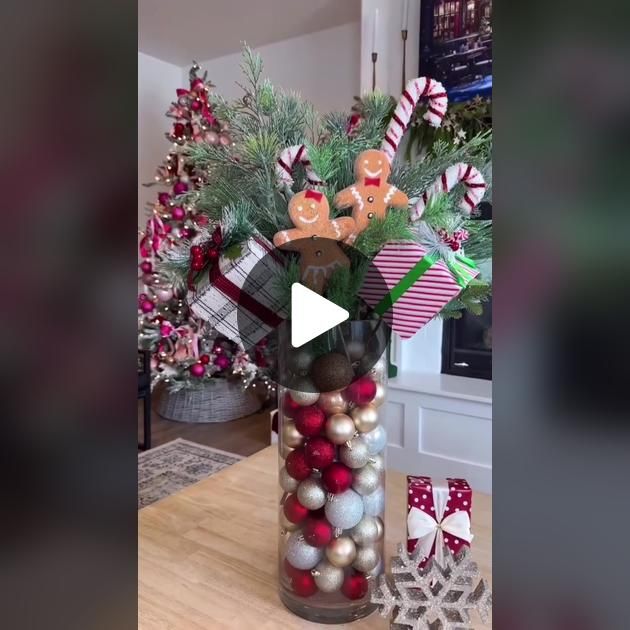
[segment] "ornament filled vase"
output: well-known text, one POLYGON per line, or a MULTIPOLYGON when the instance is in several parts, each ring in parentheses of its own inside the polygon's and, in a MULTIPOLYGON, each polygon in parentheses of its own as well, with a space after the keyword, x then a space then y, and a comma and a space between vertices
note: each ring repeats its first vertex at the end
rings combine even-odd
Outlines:
POLYGON ((278 357, 281 382, 288 385, 279 388, 279 591, 281 600, 290 611, 310 621, 322 623, 346 623, 366 616, 376 609, 369 597, 383 568, 386 439, 384 413, 387 388, 386 329, 378 320, 345 322, 299 348, 292 348, 286 334, 280 334, 278 357))

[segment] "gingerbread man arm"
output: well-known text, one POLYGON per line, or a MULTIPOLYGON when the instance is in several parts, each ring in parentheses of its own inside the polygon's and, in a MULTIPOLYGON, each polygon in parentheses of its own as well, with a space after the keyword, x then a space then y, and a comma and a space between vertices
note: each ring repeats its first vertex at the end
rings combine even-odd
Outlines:
POLYGON ((338 240, 345 240, 349 235, 353 234, 356 230, 356 224, 353 218, 349 217, 340 217, 342 218, 335 219, 330 222, 337 235, 338 240))
POLYGON ((403 192, 396 188, 395 188, 391 197, 387 203, 392 207, 406 208, 409 204, 409 199, 407 195, 403 192))
POLYGON ((295 240, 296 241, 305 237, 302 231, 298 229, 290 229, 281 231, 275 234, 273 238, 273 244, 277 247, 288 250, 297 251, 295 240))
POLYGON ((354 205, 356 201, 351 191, 352 186, 342 190, 336 194, 333 200, 333 203, 335 207, 340 209, 350 207, 354 205))

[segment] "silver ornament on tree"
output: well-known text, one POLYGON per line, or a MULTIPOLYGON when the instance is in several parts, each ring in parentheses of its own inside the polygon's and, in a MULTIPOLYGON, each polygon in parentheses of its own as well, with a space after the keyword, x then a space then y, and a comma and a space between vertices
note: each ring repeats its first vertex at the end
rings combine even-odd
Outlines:
POLYGON ((289 393, 294 402, 302 406, 309 406, 317 403, 320 396, 319 392, 317 392, 314 384, 308 377, 300 377, 292 381, 289 393))
POLYGON ((380 561, 380 555, 374 546, 361 546, 357 548, 356 557, 352 564, 353 568, 364 573, 367 573, 377 567, 380 561))
POLYGON ((378 542, 383 537, 384 529, 382 520, 378 517, 368 515, 364 515, 360 522, 355 527, 350 530, 349 534, 353 540, 358 545, 367 545, 378 542))
POLYGON ((376 516, 383 514, 384 510, 384 505, 385 499, 383 487, 380 487, 372 493, 362 497, 363 503, 364 511, 365 515, 376 516))
POLYGON ((333 444, 342 445, 351 440, 356 432, 355 423, 351 417, 343 413, 336 413, 331 415, 326 422, 325 429, 326 436, 333 444))
POLYGON ((344 492, 337 494, 331 495, 325 506, 325 516, 332 526, 345 530, 354 527, 362 518, 364 511, 363 502, 361 496, 352 489, 349 489, 344 492))
POLYGON ((376 428, 378 424, 378 412, 376 407, 372 404, 368 404, 363 406, 353 408, 351 412, 351 416, 354 422, 356 428, 359 433, 366 433, 370 432, 376 428))
POLYGON ((309 570, 313 568, 319 563, 323 556, 323 549, 309 545, 304 539, 302 533, 298 531, 294 531, 289 537, 286 547, 286 559, 295 569, 309 570))
POLYGON ((385 462, 384 458, 382 454, 376 454, 369 457, 369 463, 379 474, 383 474, 386 470, 385 466, 385 462))
POLYGON ((314 578, 315 583, 320 591, 326 593, 330 593, 338 591, 342 586, 344 579, 344 569, 334 565, 327 560, 322 560, 311 572, 314 578))
POLYGON ((370 432, 362 434, 362 439, 367 446, 369 455, 373 456, 384 450, 387 444, 387 435, 383 425, 379 425, 370 432))
POLYGON ((368 464, 361 468, 353 470, 352 474, 353 478, 352 487, 356 492, 362 495, 370 494, 378 488, 381 482, 381 477, 377 470, 368 464))
POLYGON ((282 489, 286 492, 291 493, 295 492, 298 488, 300 482, 289 475, 284 465, 279 472, 279 483, 282 489))
POLYGON ((366 465, 369 460, 370 453, 368 445, 361 436, 359 436, 354 438, 339 448, 339 457, 342 463, 351 468, 360 468, 366 465))
POLYGON ((302 505, 310 510, 316 510, 326 505, 327 493, 320 480, 314 477, 310 477, 300 482, 297 491, 297 498, 302 505))
POLYGON ((347 536, 340 536, 340 537, 333 539, 325 548, 326 557, 331 564, 336 567, 343 568, 350 566, 356 557, 356 546, 353 540, 347 536))

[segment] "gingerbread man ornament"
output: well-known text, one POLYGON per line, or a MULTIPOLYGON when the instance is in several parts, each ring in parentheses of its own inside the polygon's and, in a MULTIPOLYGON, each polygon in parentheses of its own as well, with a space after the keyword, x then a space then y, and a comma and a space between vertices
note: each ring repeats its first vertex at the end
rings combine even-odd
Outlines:
POLYGON ((347 217, 329 220, 330 209, 326 197, 318 191, 307 190, 295 194, 290 201, 288 211, 295 228, 278 232, 273 240, 275 246, 286 250, 297 251, 300 255, 300 263, 301 279, 304 284, 321 295, 331 274, 339 267, 349 267, 350 261, 337 244, 356 231, 354 219, 347 217))
POLYGON ((357 179, 356 183, 338 193, 334 199, 334 204, 338 209, 352 207, 352 216, 356 225, 356 230, 346 239, 347 243, 352 244, 358 235, 366 229, 373 218, 384 218, 389 207, 407 208, 409 201, 408 196, 387 181, 391 172, 389 160, 383 151, 372 149, 360 153, 355 162, 355 175, 357 179))

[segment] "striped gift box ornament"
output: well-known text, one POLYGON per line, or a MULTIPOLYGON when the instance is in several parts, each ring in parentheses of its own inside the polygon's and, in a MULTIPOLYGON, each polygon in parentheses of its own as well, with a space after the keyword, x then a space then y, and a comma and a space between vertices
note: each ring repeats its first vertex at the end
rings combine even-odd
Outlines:
POLYGON ((414 242, 390 242, 377 254, 369 268, 359 294, 375 312, 383 317, 390 327, 404 339, 411 338, 415 333, 432 319, 478 275, 479 271, 471 260, 459 255, 453 257, 454 262, 449 266, 436 255, 428 255, 426 247, 414 242))

